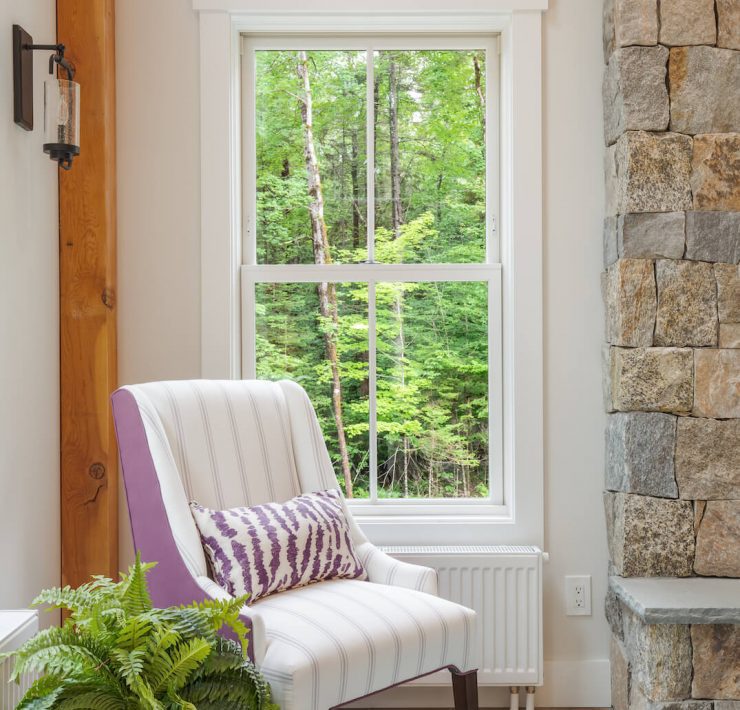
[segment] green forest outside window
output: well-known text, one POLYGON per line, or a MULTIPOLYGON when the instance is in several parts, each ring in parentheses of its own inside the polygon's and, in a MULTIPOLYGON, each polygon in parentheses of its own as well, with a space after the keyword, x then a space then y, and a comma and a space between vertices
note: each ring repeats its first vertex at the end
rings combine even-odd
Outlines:
POLYGON ((245 359, 247 377, 296 380, 306 389, 316 408, 338 478, 348 499, 392 510, 413 503, 502 503, 501 440, 501 277, 494 219, 498 203, 498 58, 495 37, 247 37, 244 46, 244 96, 245 326, 250 347, 245 359))

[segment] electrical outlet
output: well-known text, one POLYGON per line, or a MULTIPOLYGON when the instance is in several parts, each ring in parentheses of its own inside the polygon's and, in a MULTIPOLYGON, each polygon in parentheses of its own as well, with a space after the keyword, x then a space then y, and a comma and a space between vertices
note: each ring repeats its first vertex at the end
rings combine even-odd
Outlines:
POLYGON ((571 616, 582 615, 589 616, 592 614, 591 601, 591 576, 565 576, 565 583, 566 609, 566 615, 571 616))

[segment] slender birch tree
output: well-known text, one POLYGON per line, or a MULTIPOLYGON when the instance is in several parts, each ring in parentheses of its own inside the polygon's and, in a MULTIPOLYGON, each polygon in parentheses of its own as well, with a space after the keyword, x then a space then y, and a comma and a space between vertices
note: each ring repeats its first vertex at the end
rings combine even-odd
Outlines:
MULTIPOLYGON (((304 151, 308 182, 309 210, 312 233, 312 245, 315 264, 331 264, 331 253, 324 214, 324 202, 319 165, 313 136, 313 113, 310 74, 306 51, 299 51, 297 57, 297 72, 302 85, 302 95, 299 99, 304 132, 304 151)), ((321 316, 324 322, 323 331, 326 355, 330 365, 332 384, 332 403, 346 496, 353 498, 352 478, 347 448, 342 406, 342 394, 337 337, 339 324, 336 291, 333 283, 322 282, 317 284, 317 290, 321 316)))

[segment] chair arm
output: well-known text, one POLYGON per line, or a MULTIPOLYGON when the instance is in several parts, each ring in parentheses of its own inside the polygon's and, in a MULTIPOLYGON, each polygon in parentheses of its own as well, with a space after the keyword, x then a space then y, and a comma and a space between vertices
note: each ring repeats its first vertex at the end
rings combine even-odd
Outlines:
POLYGON ((357 547, 357 553, 368 574, 368 580, 371 582, 412 589, 437 596, 437 571, 428 567, 406 563, 395 559, 380 550, 370 542, 365 542, 357 547))
MULTIPOLYGON (((247 637, 248 641, 249 657, 257 666, 261 665, 265 655, 267 643, 264 621, 259 614, 245 605, 240 612, 240 617, 250 631, 247 637)), ((214 581, 205 576, 199 576, 194 579, 206 595, 213 599, 231 599, 230 595, 214 581)))

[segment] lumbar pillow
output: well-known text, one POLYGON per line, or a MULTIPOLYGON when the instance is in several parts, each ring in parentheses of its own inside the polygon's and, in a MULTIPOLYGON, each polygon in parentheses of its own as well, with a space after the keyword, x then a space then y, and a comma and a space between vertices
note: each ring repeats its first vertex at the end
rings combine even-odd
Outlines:
POLYGON ((233 596, 249 594, 249 604, 269 594, 333 578, 365 579, 367 575, 354 550, 339 490, 327 490, 296 497, 282 504, 274 503, 218 511, 208 509, 195 502, 191 503, 191 509, 216 581, 233 596))

